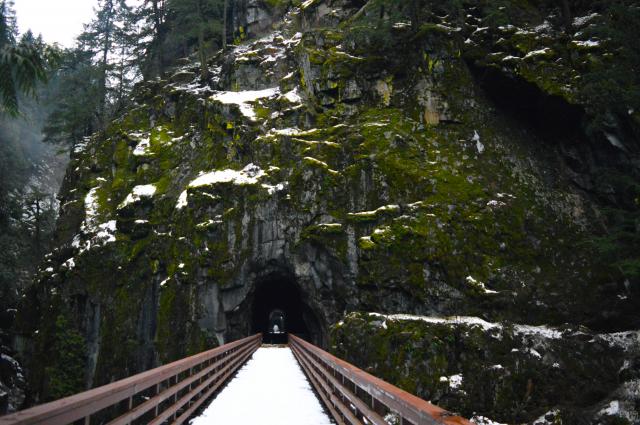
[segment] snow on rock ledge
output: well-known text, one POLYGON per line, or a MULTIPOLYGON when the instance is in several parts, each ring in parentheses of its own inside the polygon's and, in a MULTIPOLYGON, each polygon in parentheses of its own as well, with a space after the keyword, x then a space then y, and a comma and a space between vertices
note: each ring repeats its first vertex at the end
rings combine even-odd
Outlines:
POLYGON ((132 204, 139 202, 143 199, 150 198, 154 196, 157 190, 156 186, 152 184, 146 185, 139 185, 134 187, 132 191, 118 207, 118 209, 122 209, 132 204))
POLYGON ((258 166, 250 162, 246 167, 239 171, 230 169, 220 170, 204 173, 191 182, 188 186, 190 188, 194 188, 222 183, 231 183, 237 185, 248 185, 257 184, 260 178, 265 177, 265 172, 258 166))
POLYGON ((221 102, 223 104, 233 104, 237 105, 244 116, 252 120, 256 120, 256 115, 250 103, 262 98, 268 98, 276 95, 280 93, 279 88, 275 87, 266 89, 234 92, 232 91, 221 91, 211 96, 211 99, 221 102))

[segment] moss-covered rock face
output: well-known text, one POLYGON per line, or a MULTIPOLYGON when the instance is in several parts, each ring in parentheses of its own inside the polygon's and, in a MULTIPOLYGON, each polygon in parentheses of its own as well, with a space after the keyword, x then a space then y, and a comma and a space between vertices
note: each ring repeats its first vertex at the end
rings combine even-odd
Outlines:
MULTIPOLYGON (((422 9, 421 26, 412 25, 410 8, 396 2, 320 1, 263 3, 266 15, 288 11, 265 37, 238 45, 210 60, 211 80, 199 82, 197 66, 180 67, 169 79, 140 84, 136 91, 136 106, 74 151, 63 191, 58 248, 50 255, 20 319, 24 332, 38 331, 31 369, 35 391, 44 398, 113 380, 260 330, 256 290, 278 280, 297 290, 275 296, 297 297, 303 329, 314 343, 328 346, 328 329, 353 310, 437 316, 457 314, 513 323, 618 326, 636 317, 634 285, 624 285, 618 268, 602 268, 586 241, 599 229, 598 204, 574 183, 592 171, 574 172, 560 152, 575 152, 573 165, 584 159, 563 134, 556 139, 536 132, 532 122, 506 112, 493 85, 483 89, 476 78, 486 64, 474 63, 465 36, 472 24, 448 22, 434 5, 422 9), (65 387, 46 373, 47 367, 65 370, 65 387), (79 352, 86 363, 83 371, 65 367, 79 352), (45 356, 52 343, 66 348, 57 359, 45 356)), ((470 391, 480 392, 482 379, 494 371, 454 365, 450 350, 458 337, 451 326, 436 330, 441 348, 427 331, 408 334, 396 322, 380 336, 357 332, 375 345, 374 357, 357 357, 357 341, 341 333, 339 352, 397 384, 426 397, 441 399, 450 408, 507 418, 529 418, 539 410, 521 407, 526 399, 553 407, 551 397, 569 388, 550 382, 565 373, 587 373, 601 362, 612 377, 621 357, 604 360, 590 350, 584 365, 538 370, 536 360, 520 361, 481 328, 473 330, 468 350, 483 349, 482 362, 509 366, 509 375, 491 385, 495 400, 475 400, 445 392, 439 377, 463 372, 470 391), (429 350, 429 360, 391 350, 395 340, 429 350), (528 380, 535 377, 533 393, 527 395, 528 380)), ((554 354, 571 361, 587 343, 578 340, 554 354)), ((536 82, 539 89, 577 105, 581 99, 536 82)), ((474 6, 451 1, 442 3, 466 16, 474 6)), ((536 71, 522 66, 512 73, 525 82, 536 71)), ((615 386, 611 377, 604 392, 588 396, 593 405, 615 386)), ((557 404, 578 402, 569 396, 557 404)), ((522 10, 539 15, 530 5, 522 10)))
POLYGON ((595 423, 615 423, 616 418, 626 418, 630 424, 639 419, 635 402, 638 381, 633 362, 639 361, 638 331, 596 335, 585 328, 568 326, 557 328, 514 324, 507 322, 493 323, 474 317, 457 316, 445 318, 403 315, 385 315, 377 313, 351 313, 332 328, 331 349, 339 356, 357 364, 364 365, 370 373, 396 383, 402 388, 434 402, 447 409, 459 412, 482 423, 481 416, 508 423, 588 423, 591 416, 595 423))

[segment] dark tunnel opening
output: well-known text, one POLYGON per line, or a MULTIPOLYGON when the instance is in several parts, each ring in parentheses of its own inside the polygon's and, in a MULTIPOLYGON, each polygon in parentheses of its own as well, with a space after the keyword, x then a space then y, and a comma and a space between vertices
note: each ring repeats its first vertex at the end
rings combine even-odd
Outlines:
POLYGON ((304 302, 300 291, 293 278, 281 273, 273 273, 263 278, 256 283, 252 308, 252 333, 262 332, 264 343, 282 344, 286 343, 288 333, 292 333, 315 344, 319 344, 321 340, 319 323, 315 315, 304 302), (274 333, 274 324, 276 328, 274 333))
POLYGON ((556 141, 560 139, 570 142, 576 142, 585 138, 584 130, 585 112, 583 108, 569 103, 560 96, 546 94, 534 84, 519 78, 506 75, 498 69, 478 67, 471 65, 470 68, 483 89, 488 96, 502 112, 512 117, 540 135, 544 141, 556 141))

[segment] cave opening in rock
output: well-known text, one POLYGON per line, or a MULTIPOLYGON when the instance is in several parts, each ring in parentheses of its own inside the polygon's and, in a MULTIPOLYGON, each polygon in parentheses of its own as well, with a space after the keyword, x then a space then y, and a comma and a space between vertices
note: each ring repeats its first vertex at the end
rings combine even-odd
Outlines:
POLYGON ((318 343, 320 336, 318 321, 311 309, 304 302, 301 291, 292 277, 282 273, 271 273, 256 282, 252 308, 252 333, 262 332, 264 343, 286 343, 288 333, 292 333, 312 342, 318 343), (274 326, 278 327, 274 333, 274 326))
POLYGON ((583 125, 585 118, 585 111, 581 107, 571 104, 560 96, 547 94, 534 84, 514 76, 509 76, 499 70, 488 67, 475 67, 472 64, 471 69, 488 96, 503 113, 516 119, 541 136, 543 140, 554 141, 561 139, 567 141, 579 141, 585 137, 583 125))

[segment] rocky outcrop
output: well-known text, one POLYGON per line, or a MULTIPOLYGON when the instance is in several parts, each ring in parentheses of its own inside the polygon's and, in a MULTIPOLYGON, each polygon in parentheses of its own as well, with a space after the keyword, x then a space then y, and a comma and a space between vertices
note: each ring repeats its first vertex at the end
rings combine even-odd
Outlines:
MULTIPOLYGON (((579 186, 561 154, 566 136, 559 136, 556 145, 530 122, 511 115, 494 99, 497 94, 481 82, 463 35, 470 27, 459 28, 436 9, 422 17, 430 23, 416 29, 406 9, 385 2, 331 1, 311 0, 288 7, 285 17, 261 38, 238 45, 210 60, 210 81, 199 81, 197 66, 182 66, 170 79, 141 83, 135 93, 136 106, 98 135, 75 148, 61 195, 62 209, 58 230, 59 247, 49 255, 19 320, 24 333, 36 334, 29 375, 37 395, 48 398, 110 381, 262 329, 263 310, 287 305, 291 328, 320 345, 329 346, 330 328, 352 311, 411 314, 435 318, 451 315, 478 316, 489 322, 568 325, 561 338, 552 338, 544 370, 529 348, 538 343, 502 324, 469 328, 470 342, 464 344, 459 327, 430 325, 409 338, 433 360, 410 356, 396 361, 382 350, 366 357, 349 334, 366 336, 374 343, 379 329, 366 318, 349 317, 347 334, 334 327, 334 350, 423 397, 436 398, 451 409, 509 420, 530 420, 544 411, 521 404, 544 393, 559 394, 568 387, 555 385, 555 378, 588 370, 603 361, 603 373, 611 378, 597 395, 587 388, 565 403, 604 403, 618 387, 613 377, 625 354, 612 349, 613 357, 606 361, 581 336, 580 324, 617 332, 637 320, 637 294, 614 269, 602 268, 588 242, 599 226, 599 203, 579 186), (486 398, 472 399, 451 391, 441 377, 462 374, 462 390, 476 394, 485 378, 491 388, 486 398), (589 353, 581 364, 558 370, 552 366, 566 354, 568 361, 582 348, 589 353), (439 350, 428 348, 433 334, 446 342, 439 350), (527 396, 529 375, 536 390, 527 396), (513 389, 518 397, 502 396, 513 389), (506 343, 496 342, 495 330, 506 343), (504 372, 489 368, 500 363, 504 372), (425 378, 413 379, 418 370, 425 378)), ((405 325, 390 324, 379 339, 406 343, 405 325)), ((540 405, 554 409, 556 405, 546 398, 540 405)), ((574 381, 591 385, 591 377, 574 381)))
POLYGON ((332 328, 332 348, 341 358, 366 366, 369 372, 401 384, 410 391, 447 409, 457 411, 479 423, 532 423, 538 425, 561 423, 618 423, 622 418, 634 424, 640 418, 636 406, 639 382, 635 365, 639 361, 638 331, 607 334, 596 334, 584 328, 568 326, 555 328, 507 323, 491 323, 476 317, 458 317, 438 318, 397 314, 393 315, 352 313, 332 328))

